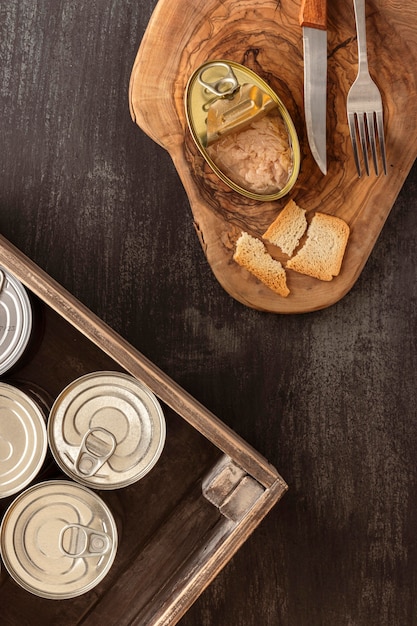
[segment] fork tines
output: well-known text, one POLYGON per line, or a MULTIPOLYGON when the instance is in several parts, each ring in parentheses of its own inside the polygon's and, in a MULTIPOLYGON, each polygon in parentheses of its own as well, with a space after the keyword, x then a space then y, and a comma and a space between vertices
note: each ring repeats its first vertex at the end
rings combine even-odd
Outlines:
POLYGON ((379 176, 379 171, 377 151, 377 139, 378 141, 384 174, 387 174, 386 152, 384 135, 383 114, 382 110, 363 112, 348 112, 348 119, 349 128, 354 154, 354 158, 359 178, 361 175, 361 168, 357 137, 359 136, 359 141, 366 174, 369 176, 370 172, 369 168, 368 145, 370 145, 375 174, 379 176))

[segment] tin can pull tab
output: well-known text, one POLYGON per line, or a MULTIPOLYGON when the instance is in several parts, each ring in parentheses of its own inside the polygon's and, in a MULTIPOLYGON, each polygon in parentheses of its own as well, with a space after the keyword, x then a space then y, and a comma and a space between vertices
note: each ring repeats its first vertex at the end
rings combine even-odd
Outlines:
POLYGON ((105 533, 79 524, 73 523, 65 526, 61 531, 59 539, 60 548, 65 555, 74 558, 99 557, 105 554, 110 550, 112 543, 111 538, 105 533))
POLYGON ((100 427, 95 427, 87 431, 82 440, 80 448, 74 465, 77 472, 80 476, 87 477, 93 476, 104 464, 112 455, 116 447, 117 443, 115 438, 112 433, 105 429, 100 427))
POLYGON ((230 65, 224 62, 214 62, 206 65, 200 72, 198 76, 198 79, 201 85, 211 93, 219 97, 229 96, 238 90, 240 86, 237 78, 230 65), (210 82, 210 71, 214 69, 217 76, 214 81, 210 82), (218 69, 225 69, 225 75, 218 78, 218 69), (207 76, 206 80, 203 76, 207 76))
POLYGON ((206 123, 206 135, 204 145, 207 148, 224 136, 248 127, 253 122, 266 114, 277 106, 272 96, 258 86, 250 82, 240 84, 231 66, 223 61, 215 61, 204 66, 198 74, 198 80, 207 92, 218 96, 207 101, 203 106, 203 110, 207 112, 206 123))

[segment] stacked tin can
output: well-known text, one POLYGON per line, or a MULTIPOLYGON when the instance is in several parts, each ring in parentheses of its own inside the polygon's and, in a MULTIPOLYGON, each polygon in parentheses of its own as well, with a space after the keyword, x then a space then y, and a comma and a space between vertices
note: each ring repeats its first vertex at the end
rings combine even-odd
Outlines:
POLYGON ((4 269, 0 267, 0 376, 4 375, 6 372, 10 372, 23 357, 29 345, 33 329, 33 312, 31 303, 27 292, 22 284, 17 279, 4 269))
POLYGON ((26 590, 41 597, 53 599, 71 598, 86 592, 98 584, 108 572, 114 560, 117 548, 117 530, 113 516, 101 498, 90 490, 73 482, 57 480, 40 483, 22 492, 12 503, 6 512, 2 522, 0 547, 3 561, 12 578, 26 590))
POLYGON ((165 422, 161 407, 155 396, 135 378, 119 372, 96 372, 79 378, 64 389, 54 403, 51 410, 48 426, 48 434, 51 450, 59 467, 72 479, 88 487, 100 489, 112 489, 124 487, 140 479, 150 471, 160 457, 165 439, 165 422))
MULTIPOLYGON (((35 390, 23 383, 0 381, 0 498, 13 498, 4 514, 0 529, 0 554, 9 574, 21 587, 38 596, 53 599, 71 598, 87 592, 99 583, 109 571, 117 552, 118 534, 114 516, 104 501, 93 489, 105 490, 125 487, 139 480, 149 472, 159 459, 165 443, 166 429, 163 412, 155 395, 135 378, 124 373, 106 371, 87 374, 73 381, 60 393, 51 406, 43 401, 42 390, 35 390), (58 467, 68 478, 64 480, 41 480, 48 444, 58 467)), ((0 377, 15 368, 27 349, 33 329, 33 317, 29 298, 23 286, 7 272, 0 268, 0 377)))
MULTIPOLYGON (((47 450, 47 438, 46 427, 47 413, 44 408, 24 390, 6 382, 0 382, 0 497, 4 498, 17 493, 29 484, 38 474, 44 462, 47 450)), ((28 351, 33 334, 34 318, 32 306, 29 296, 24 287, 16 278, 4 269, 0 267, 0 376, 9 375, 18 365, 28 351)))

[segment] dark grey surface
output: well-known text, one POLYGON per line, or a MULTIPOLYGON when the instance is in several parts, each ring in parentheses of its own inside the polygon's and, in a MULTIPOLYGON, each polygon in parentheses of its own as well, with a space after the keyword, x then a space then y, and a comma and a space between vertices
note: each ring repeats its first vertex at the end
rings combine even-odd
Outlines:
POLYGON ((71 0, 0 0, 0 99, 1 131, 0 232, 267 457, 289 483, 290 490, 181 621, 181 626, 409 626, 417 623, 416 605, 417 455, 416 326, 417 170, 414 166, 358 282, 342 301, 324 311, 296 316, 271 315, 246 308, 225 293, 211 273, 194 232, 188 200, 168 155, 130 120, 127 95, 129 77, 135 55, 156 0, 71 0))

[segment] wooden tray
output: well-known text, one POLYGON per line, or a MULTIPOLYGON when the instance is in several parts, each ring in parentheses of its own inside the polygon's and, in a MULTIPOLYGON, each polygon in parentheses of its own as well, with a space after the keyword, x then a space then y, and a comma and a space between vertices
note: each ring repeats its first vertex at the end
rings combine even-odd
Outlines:
MULTIPOLYGON (((150 473, 136 484, 120 490, 101 492, 116 518, 120 534, 120 544, 114 564, 105 579, 93 590, 75 599, 54 601, 37 598, 19 587, 9 578, 0 577, 1 624, 57 624, 64 626, 108 624, 127 625, 168 626, 176 623, 288 488, 277 471, 259 454, 179 386, 4 239, 0 237, 0 265, 20 279, 38 300, 42 310, 43 330, 40 342, 30 359, 10 377, 41 386, 53 399, 70 381, 86 373, 105 369, 128 372, 147 385, 160 398, 167 423, 167 441, 161 457, 150 473)), ((0 515, 4 512, 8 502, 0 499, 0 515)))
POLYGON ((346 97, 357 71, 357 43, 352 2, 341 0, 328 3, 328 175, 323 176, 311 156, 306 135, 303 106, 303 67, 302 34, 298 21, 300 2, 291 0, 159 0, 141 44, 131 76, 130 103, 132 117, 144 131, 170 153, 190 201, 196 229, 209 263, 216 277, 229 294, 246 305, 263 310, 282 313, 299 313, 327 307, 344 296, 356 281, 377 239, 397 195, 417 155, 417 99, 416 94, 417 32, 414 26, 417 15, 417 5, 412 2, 399 4, 393 0, 367 0, 367 30, 370 71, 381 90, 384 106, 388 164, 388 176, 358 178, 353 160, 346 119, 346 97), (287 106, 299 134, 302 156, 300 176, 290 196, 311 215, 317 210, 336 215, 348 222, 351 232, 341 272, 332 282, 323 282, 288 270, 288 283, 291 293, 286 299, 276 295, 232 261, 235 241, 243 228, 261 236, 289 197, 269 204, 248 200, 230 190, 212 174, 192 143, 186 124, 183 101, 186 84, 193 71, 205 61, 220 58, 229 59, 250 67, 269 83, 287 106))

